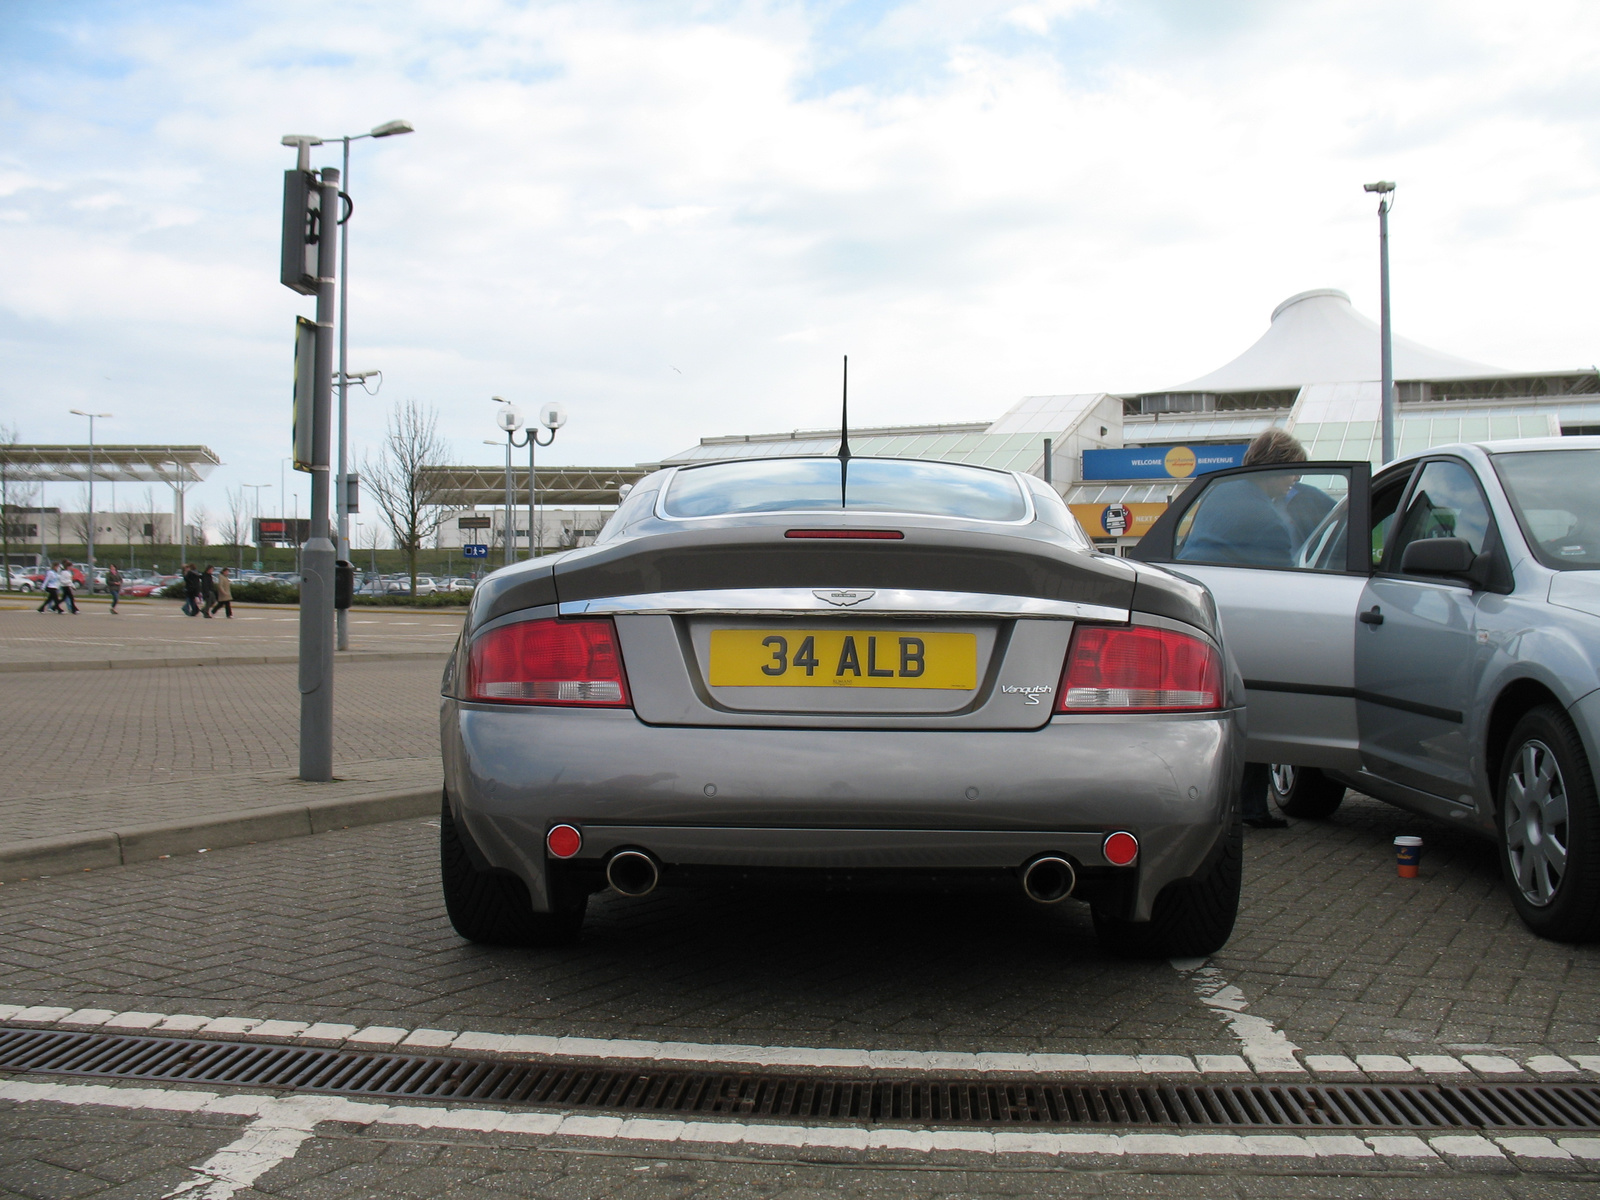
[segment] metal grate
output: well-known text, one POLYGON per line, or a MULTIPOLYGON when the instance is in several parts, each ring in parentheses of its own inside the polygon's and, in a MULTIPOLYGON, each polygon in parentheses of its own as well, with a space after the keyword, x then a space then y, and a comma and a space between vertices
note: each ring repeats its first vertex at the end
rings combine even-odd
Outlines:
POLYGON ((614 1068, 580 1064, 313 1048, 213 1040, 0 1028, 0 1071, 60 1074, 334 1093, 400 1099, 448 1100, 628 1113, 920 1124, 1286 1129, 1450 1129, 1600 1131, 1600 1083, 1357 1084, 1075 1082, 1052 1079, 861 1079, 785 1074, 614 1068))

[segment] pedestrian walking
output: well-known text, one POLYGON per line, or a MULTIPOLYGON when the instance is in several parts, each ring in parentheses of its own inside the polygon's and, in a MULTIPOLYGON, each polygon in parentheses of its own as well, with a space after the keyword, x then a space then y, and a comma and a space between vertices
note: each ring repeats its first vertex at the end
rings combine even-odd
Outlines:
MULTIPOLYGON (((60 598, 72 615, 77 615, 79 610, 75 602, 75 580, 72 563, 63 561, 60 565, 59 572, 59 580, 60 598)), ((59 602, 57 611, 61 611, 59 602)))
POLYGON ((200 613, 201 578, 193 563, 184 563, 182 570, 182 575, 185 598, 183 609, 184 614, 192 617, 200 613))
POLYGON ((37 610, 42 613, 48 608, 58 613, 62 611, 60 603, 60 577, 54 563, 47 563, 43 578, 43 587, 45 591, 45 598, 37 610))
POLYGON ((204 569, 201 576, 201 607, 202 615, 207 619, 211 619, 216 599, 217 593, 212 566, 208 565, 204 569))
POLYGON ((227 608, 227 619, 232 619, 230 568, 223 568, 214 581, 215 597, 211 605, 211 613, 215 612, 220 608, 227 608))
POLYGON ((123 579, 117 566, 113 563, 108 567, 106 577, 106 586, 111 599, 110 613, 115 616, 118 612, 118 605, 123 584, 123 579))

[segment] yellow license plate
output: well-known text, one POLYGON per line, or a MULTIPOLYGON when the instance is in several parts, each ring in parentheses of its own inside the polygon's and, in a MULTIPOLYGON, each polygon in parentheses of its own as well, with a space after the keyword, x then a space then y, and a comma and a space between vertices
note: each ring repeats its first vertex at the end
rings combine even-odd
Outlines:
POLYGON ((712 630, 710 648, 710 685, 717 687, 818 686, 972 690, 976 688, 976 635, 969 633, 927 632, 784 630, 712 630))

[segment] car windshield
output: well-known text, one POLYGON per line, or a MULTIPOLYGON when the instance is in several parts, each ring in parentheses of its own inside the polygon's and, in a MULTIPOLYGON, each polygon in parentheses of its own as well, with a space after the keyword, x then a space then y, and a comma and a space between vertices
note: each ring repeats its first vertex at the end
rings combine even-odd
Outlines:
POLYGON ((1492 458, 1531 550, 1545 566, 1560 570, 1590 570, 1600 568, 1600 449, 1576 449, 1499 453, 1492 458))
POLYGON ((671 481, 664 503, 664 513, 671 517, 699 517, 746 513, 835 510, 931 515, 990 521, 1017 521, 1029 511, 1022 490, 1010 473, 956 464, 898 459, 850 458, 847 471, 839 458, 762 459, 681 469, 671 481))

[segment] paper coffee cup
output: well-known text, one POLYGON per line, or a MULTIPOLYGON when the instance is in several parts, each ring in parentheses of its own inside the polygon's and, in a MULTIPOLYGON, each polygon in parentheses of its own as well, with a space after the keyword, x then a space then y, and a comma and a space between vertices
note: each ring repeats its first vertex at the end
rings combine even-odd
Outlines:
POLYGON ((1423 839, 1417 836, 1403 835, 1394 838, 1398 876, 1402 878, 1417 878, 1423 847, 1423 839))

